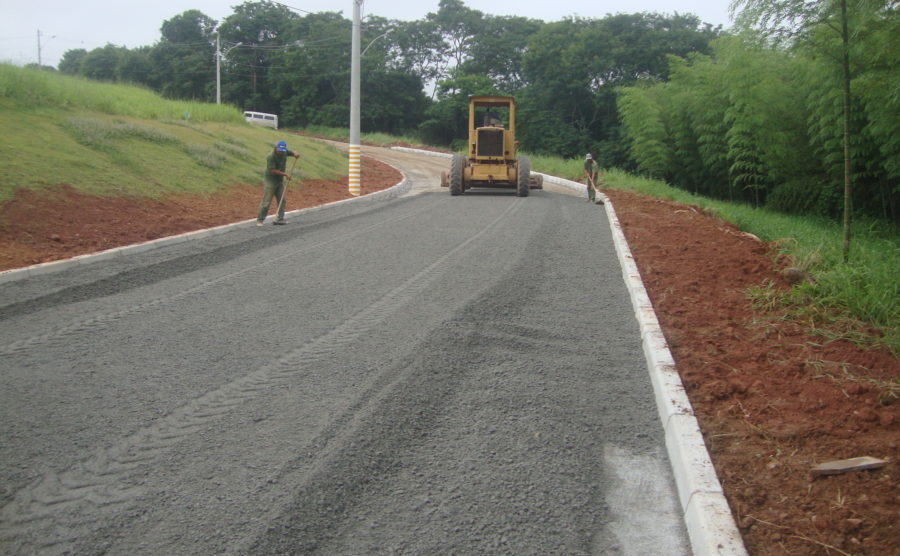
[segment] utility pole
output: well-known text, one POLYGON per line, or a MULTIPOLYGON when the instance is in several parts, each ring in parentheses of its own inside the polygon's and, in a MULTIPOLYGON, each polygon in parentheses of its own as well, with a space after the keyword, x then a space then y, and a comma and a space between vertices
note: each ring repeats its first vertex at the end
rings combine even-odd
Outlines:
MULTIPOLYGON (((37 31, 37 62, 38 68, 42 68, 42 49, 41 38, 42 34, 39 28, 37 31)), ((54 35, 50 37, 50 40, 57 37, 54 35)))
POLYGON ((217 31, 216 52, 216 103, 221 105, 221 83, 220 68, 221 60, 220 37, 217 31))
MULTIPOLYGON (((216 54, 216 103, 221 105, 221 82, 220 69, 221 61, 224 56, 220 47, 220 36, 217 31, 216 54)), ((227 51, 242 45, 242 42, 238 42, 228 49, 227 51)))
POLYGON ((363 0, 353 0, 353 5, 351 79, 350 133, 349 140, 349 168, 348 177, 349 193, 354 196, 359 196, 361 192, 361 163, 360 156, 361 152, 360 135, 360 44, 361 37, 360 30, 360 10, 363 0))

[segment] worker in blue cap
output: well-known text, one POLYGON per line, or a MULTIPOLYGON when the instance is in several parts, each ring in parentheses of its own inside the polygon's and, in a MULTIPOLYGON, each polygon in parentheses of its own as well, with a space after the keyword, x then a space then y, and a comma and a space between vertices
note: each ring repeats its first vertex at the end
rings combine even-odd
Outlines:
POLYGON ((292 176, 285 172, 287 156, 292 156, 299 160, 299 153, 287 149, 286 141, 279 141, 273 150, 267 157, 267 165, 264 174, 265 183, 263 197, 259 207, 257 218, 257 226, 262 226, 268 212, 273 197, 278 203, 276 219, 272 224, 279 225, 285 224, 284 216, 285 208, 284 198, 285 192, 284 179, 291 180, 292 176))

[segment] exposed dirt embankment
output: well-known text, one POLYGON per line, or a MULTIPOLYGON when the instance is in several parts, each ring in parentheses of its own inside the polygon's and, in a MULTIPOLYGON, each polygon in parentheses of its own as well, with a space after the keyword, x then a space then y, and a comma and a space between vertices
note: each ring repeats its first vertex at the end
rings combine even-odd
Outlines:
MULTIPOLYGON (((163 237, 255 218, 262 194, 261 184, 236 184, 220 194, 207 196, 179 195, 158 199, 119 197, 102 197, 80 193, 68 185, 39 191, 19 190, 13 199, 0 205, 0 270, 7 270, 143 242, 163 237)), ((346 177, 340 180, 307 179, 289 186, 285 202, 288 211, 350 198, 346 177)), ((395 169, 369 157, 363 157, 362 171, 365 176, 362 193, 367 194, 395 185, 401 181, 402 175, 395 169)), ((275 214, 274 201, 269 212, 275 214)))

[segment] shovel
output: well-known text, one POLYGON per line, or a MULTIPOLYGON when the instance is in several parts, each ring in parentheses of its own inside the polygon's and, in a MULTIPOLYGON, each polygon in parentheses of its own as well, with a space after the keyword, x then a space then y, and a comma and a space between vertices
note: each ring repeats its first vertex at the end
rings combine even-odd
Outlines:
MULTIPOLYGON (((286 194, 286 190, 287 186, 285 185, 283 188, 282 194, 278 204, 276 208, 276 219, 273 224, 278 224, 279 222, 277 215, 279 214, 282 209, 283 204, 286 194)), ((293 179, 293 172, 298 158, 294 158, 290 171, 288 175, 289 181, 293 179)))

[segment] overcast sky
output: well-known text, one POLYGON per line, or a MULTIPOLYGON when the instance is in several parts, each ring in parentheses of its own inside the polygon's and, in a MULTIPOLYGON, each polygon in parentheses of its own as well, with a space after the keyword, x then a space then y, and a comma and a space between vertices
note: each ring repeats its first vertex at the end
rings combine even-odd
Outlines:
MULTIPOLYGON (((40 36, 42 64, 56 66, 65 51, 78 48, 89 50, 109 44, 131 48, 154 44, 159 40, 162 21, 194 8, 219 22, 233 12, 231 6, 243 4, 243 0, 153 0, 147 1, 115 0, 0 0, 0 61, 21 65, 38 62, 38 32, 40 36)), ((557 21, 568 16, 601 18, 608 14, 643 12, 695 14, 704 22, 729 28, 731 24, 728 15, 728 0, 632 0, 625 2, 606 0, 463 0, 466 6, 493 15, 517 15, 547 21, 557 21)), ((376 15, 391 19, 417 20, 438 9, 439 0, 364 0, 362 15, 376 15)), ((353 0, 289 0, 283 3, 299 12, 341 11, 347 19, 352 18, 353 0)))

